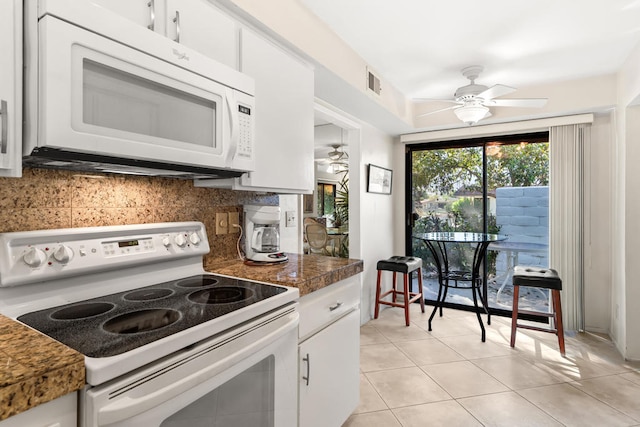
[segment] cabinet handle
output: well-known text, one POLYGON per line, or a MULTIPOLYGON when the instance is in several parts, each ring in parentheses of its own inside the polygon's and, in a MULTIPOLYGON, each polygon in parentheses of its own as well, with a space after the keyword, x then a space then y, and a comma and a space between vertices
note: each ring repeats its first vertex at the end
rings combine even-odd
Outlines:
POLYGON ((176 25, 176 37, 174 40, 175 42, 180 43, 180 16, 179 11, 176 11, 176 14, 174 18, 173 17, 173 21, 176 25))
POLYGON ((146 4, 150 9, 150 25, 148 25, 148 29, 152 30, 153 31, 155 27, 155 0, 148 0, 150 1, 146 4))
POLYGON ((2 116, 1 122, 2 130, 0 136, 0 142, 1 146, 0 151, 3 155, 7 153, 8 141, 8 110, 7 103, 4 99, 0 103, 0 116, 2 116))
POLYGON ((338 301, 334 306, 330 306, 329 309, 331 311, 333 311, 337 309, 343 305, 343 303, 338 301))
POLYGON ((303 361, 307 363, 307 373, 305 377, 304 375, 301 379, 306 380, 306 385, 309 386, 310 378, 310 357, 308 353, 307 353, 306 357, 303 358, 303 361))

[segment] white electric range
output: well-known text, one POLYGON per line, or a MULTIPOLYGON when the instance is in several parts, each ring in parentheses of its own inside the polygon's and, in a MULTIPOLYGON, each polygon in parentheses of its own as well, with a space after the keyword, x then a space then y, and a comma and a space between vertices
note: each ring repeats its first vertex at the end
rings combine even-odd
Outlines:
POLYGON ((87 387, 80 393, 80 425, 172 425, 188 425, 196 414, 214 426, 264 425, 289 427, 297 423, 296 394, 297 344, 297 289, 216 275, 204 272, 202 258, 210 249, 203 223, 182 222, 0 233, 0 313, 25 324, 82 353, 85 357, 87 387))

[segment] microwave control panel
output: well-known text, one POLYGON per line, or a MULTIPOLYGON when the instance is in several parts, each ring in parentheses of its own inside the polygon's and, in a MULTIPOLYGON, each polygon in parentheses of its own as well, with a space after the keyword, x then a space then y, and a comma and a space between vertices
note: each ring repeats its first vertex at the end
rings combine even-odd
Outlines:
POLYGON ((252 108, 242 105, 238 105, 239 118, 238 155, 247 158, 252 158, 253 144, 253 123, 252 108))

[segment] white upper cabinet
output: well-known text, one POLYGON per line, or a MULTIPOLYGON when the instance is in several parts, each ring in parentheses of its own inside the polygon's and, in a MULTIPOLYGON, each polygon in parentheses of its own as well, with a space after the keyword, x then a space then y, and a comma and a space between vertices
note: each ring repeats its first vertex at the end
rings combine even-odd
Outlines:
POLYGON ((21 177, 22 169, 22 81, 22 0, 9 0, 2 3, 3 10, 0 14, 0 51, 3 55, 3 59, 0 63, 0 176, 13 177, 21 177))
POLYGON ((235 20, 205 0, 89 0, 130 20, 148 28, 222 63, 236 69, 238 65, 238 25, 235 20))
POLYGON ((313 173, 313 117, 314 113, 313 82, 313 70, 291 55, 250 30, 242 29, 240 49, 240 71, 256 79, 256 137, 255 141, 256 159, 256 171, 241 176, 240 181, 243 186, 266 189, 280 189, 289 192, 312 193, 314 188, 313 173))
POLYGON ((241 176, 240 181, 243 186, 247 186, 268 189, 282 189, 288 192, 312 192, 314 187, 314 74, 311 68, 286 52, 250 30, 241 29, 241 71, 255 79, 256 102, 255 130, 256 171, 241 176))
POLYGON ((242 27, 240 34, 240 71, 255 79, 255 150, 256 165, 255 171, 231 180, 207 180, 195 182, 197 186, 225 187, 240 190, 265 191, 280 193, 312 193, 314 186, 314 74, 312 69, 294 56, 252 31, 242 27))
POLYGON ((164 6, 162 6, 162 0, 89 0, 93 3, 99 5, 120 15, 142 26, 145 26, 150 29, 164 34, 164 17, 162 14, 164 11, 164 6))
POLYGON ((214 7, 211 3, 201 0, 166 0, 166 15, 167 19, 166 36, 176 41, 224 64, 237 69, 238 65, 238 26, 235 20, 214 7))

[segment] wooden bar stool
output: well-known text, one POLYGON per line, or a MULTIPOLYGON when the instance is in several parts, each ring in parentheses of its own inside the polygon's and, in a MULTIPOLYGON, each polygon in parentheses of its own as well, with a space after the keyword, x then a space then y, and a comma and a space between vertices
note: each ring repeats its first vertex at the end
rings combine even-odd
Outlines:
POLYGON ((565 356, 565 349, 560 292, 562 288, 562 282, 556 270, 548 268, 544 268, 523 266, 515 266, 512 280, 513 286, 513 306, 511 332, 511 347, 515 347, 516 332, 516 328, 522 328, 557 334, 561 356, 565 356), (552 300, 552 313, 546 312, 518 310, 519 286, 550 289, 552 300), (523 314, 543 316, 554 319, 554 328, 544 328, 528 325, 518 324, 517 321, 519 313, 523 314))
POLYGON ((409 308, 411 304, 420 298, 421 310, 425 313, 423 293, 422 262, 421 258, 401 256, 394 256, 389 259, 378 261, 377 268, 376 302, 375 309, 374 318, 377 319, 379 314, 379 305, 383 304, 396 307, 404 307, 406 326, 410 326, 409 308), (393 271, 393 288, 381 295, 381 277, 382 271, 393 271), (417 270, 418 277, 418 292, 409 292, 409 279, 412 272, 417 270), (404 276, 404 286, 402 291, 396 289, 396 283, 397 273, 402 273, 404 276), (392 302, 382 300, 388 295, 392 295, 392 302), (403 295, 403 303, 397 302, 397 295, 403 295))

